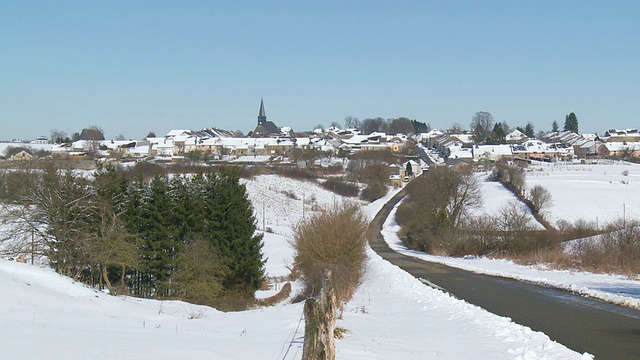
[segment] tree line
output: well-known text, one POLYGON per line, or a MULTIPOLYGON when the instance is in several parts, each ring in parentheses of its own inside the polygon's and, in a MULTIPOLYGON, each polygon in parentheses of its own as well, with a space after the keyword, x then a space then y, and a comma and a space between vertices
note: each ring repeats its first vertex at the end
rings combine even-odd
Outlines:
POLYGON ((179 298, 206 302, 218 297, 231 296, 251 297, 260 286, 264 276, 264 261, 262 257, 262 235, 255 235, 255 219, 244 185, 240 184, 237 172, 232 169, 221 169, 216 172, 169 176, 158 174, 147 180, 142 175, 130 176, 123 170, 113 167, 100 168, 89 177, 73 169, 67 163, 41 162, 38 167, 2 174, 3 214, 2 221, 12 229, 7 235, 15 239, 24 239, 22 249, 36 251, 45 256, 57 272, 97 286, 105 285, 113 292, 125 292, 136 296, 162 298, 179 298))
MULTIPOLYGON (((344 129, 355 129, 364 134, 370 134, 374 132, 381 132, 389 134, 414 134, 426 132, 432 129, 429 124, 404 117, 385 119, 381 117, 371 118, 367 118, 363 120, 349 115, 344 119, 344 129)), ((337 128, 341 128, 341 124, 335 121, 330 124, 331 127, 337 128)), ((319 124, 314 128, 324 130, 324 126, 319 124)))
MULTIPOLYGON (((501 122, 495 122, 491 113, 484 111, 479 111, 473 115, 470 127, 474 134, 474 139, 477 144, 506 144, 506 135, 512 131, 511 127, 505 121, 501 122)), ((578 120, 576 114, 572 112, 565 116, 565 121, 563 131, 570 131, 578 133, 578 120)), ((524 127, 518 126, 516 128, 528 137, 532 138, 536 137, 535 129, 532 122, 528 122, 524 127)), ((557 121, 553 121, 552 126, 552 132, 559 132, 559 127, 557 121)), ((455 124, 451 132, 462 132, 461 127, 455 124)), ((540 132, 537 134, 540 138, 544 133, 540 132)))

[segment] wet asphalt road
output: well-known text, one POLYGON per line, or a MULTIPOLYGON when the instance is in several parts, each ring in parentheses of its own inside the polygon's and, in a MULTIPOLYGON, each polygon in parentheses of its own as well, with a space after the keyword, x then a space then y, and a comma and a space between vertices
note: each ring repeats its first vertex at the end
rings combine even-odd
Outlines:
MULTIPOLYGON (((380 232, 376 232, 369 242, 372 248, 385 259, 402 268, 417 278, 425 279, 442 288, 454 296, 481 307, 493 313, 510 318, 517 323, 545 333, 552 339, 580 353, 586 352, 595 355, 597 359, 640 359, 640 311, 622 307, 574 295, 568 292, 509 279, 478 274, 405 256, 392 251, 384 241, 380 232)), ((371 227, 379 231, 394 205, 405 195, 401 192, 387 203, 372 222, 371 227)))

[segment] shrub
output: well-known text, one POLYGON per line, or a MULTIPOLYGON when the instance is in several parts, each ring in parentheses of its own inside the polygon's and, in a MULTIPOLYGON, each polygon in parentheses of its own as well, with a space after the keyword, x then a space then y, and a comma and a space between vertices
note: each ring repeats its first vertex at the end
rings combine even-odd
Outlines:
POLYGON ((623 219, 618 219, 608 226, 607 231, 599 237, 597 241, 592 239, 583 239, 578 241, 573 247, 573 252, 576 256, 579 263, 583 268, 594 271, 623 273, 632 278, 636 278, 640 272, 640 223, 637 221, 626 221, 623 219))
POLYGON ((214 248, 209 242, 200 238, 196 238, 187 242, 183 251, 177 256, 176 263, 176 267, 172 287, 174 287, 178 297, 189 300, 209 300, 217 297, 221 295, 223 290, 222 282, 227 270, 222 263, 214 248))
POLYGON ((386 195, 387 191, 386 187, 383 183, 377 182, 373 182, 375 183, 370 184, 363 190, 361 195, 361 199, 367 201, 372 202, 386 195))
POLYGON ((366 258, 365 248, 367 223, 364 216, 354 204, 343 204, 299 222, 294 228, 292 244, 295 252, 295 265, 301 270, 307 291, 314 296, 318 295, 322 285, 324 270, 332 270, 333 282, 339 304, 349 300, 360 283, 366 258))
POLYGON ((359 188, 355 185, 347 182, 341 179, 332 178, 322 183, 322 187, 330 191, 332 191, 339 195, 349 197, 354 197, 358 196, 359 188))
POLYGON ((167 170, 163 166, 148 162, 145 161, 136 163, 133 167, 129 169, 128 174, 128 179, 133 179, 138 176, 142 176, 145 179, 150 179, 157 175, 163 175, 167 174, 167 170))
POLYGON ((270 168, 274 173, 290 178, 298 180, 314 180, 318 178, 318 174, 313 171, 309 169, 300 168, 296 167, 280 167, 282 166, 274 167, 270 168))

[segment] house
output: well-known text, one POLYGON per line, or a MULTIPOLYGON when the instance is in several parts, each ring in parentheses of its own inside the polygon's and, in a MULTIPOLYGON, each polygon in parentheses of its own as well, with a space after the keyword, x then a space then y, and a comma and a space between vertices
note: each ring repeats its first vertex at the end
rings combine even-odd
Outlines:
POLYGON ((509 158, 513 156, 512 146, 505 144, 501 144, 499 145, 478 145, 474 146, 473 151, 473 160, 477 162, 478 161, 497 161, 505 157, 509 158))
POLYGON ((528 140, 528 138, 524 133, 517 129, 505 135, 505 139, 507 144, 513 144, 520 143, 524 141, 528 140))
POLYGON ((632 157, 636 157, 640 156, 640 142, 609 142, 599 145, 597 153, 601 156, 611 156, 632 157))
POLYGON ((512 152, 514 157, 521 159, 528 160, 551 161, 555 161, 572 157, 574 154, 574 149, 570 146, 566 147, 560 143, 548 144, 541 141, 542 140, 528 140, 520 144, 512 145, 512 152))
POLYGON ((606 132, 604 137, 608 143, 611 142, 617 142, 621 143, 624 142, 631 143, 636 142, 640 142, 640 132, 636 129, 633 128, 629 129, 611 129, 606 132))
POLYGON ((452 148, 459 148, 463 147, 470 148, 473 144, 473 136, 469 134, 445 134, 440 137, 436 139, 434 143, 434 147, 442 154, 446 157, 452 152, 452 148))
POLYGON ((444 134, 441 130, 433 129, 429 131, 430 132, 417 134, 415 137, 417 141, 423 144, 428 148, 430 148, 434 147, 434 144, 436 140, 444 134))
POLYGON ((27 149, 21 149, 20 151, 10 157, 11 160, 18 161, 30 161, 35 159, 35 155, 30 151, 27 149))
POLYGON ((577 139, 573 146, 575 156, 583 158, 589 156, 594 156, 598 154, 598 150, 601 144, 600 141, 589 140, 585 138, 577 139))
POLYGON ((546 143, 560 143, 566 146, 572 146, 577 140, 581 138, 580 135, 572 131, 564 131, 560 132, 550 132, 545 135, 540 139, 546 143))
POLYGON ((405 166, 402 162, 397 164, 393 164, 389 165, 389 184, 395 187, 399 187, 402 186, 402 182, 406 175, 406 171, 405 166))
POLYGON ((48 138, 45 136, 39 136, 33 141, 31 141, 31 144, 48 144, 49 142, 48 138))

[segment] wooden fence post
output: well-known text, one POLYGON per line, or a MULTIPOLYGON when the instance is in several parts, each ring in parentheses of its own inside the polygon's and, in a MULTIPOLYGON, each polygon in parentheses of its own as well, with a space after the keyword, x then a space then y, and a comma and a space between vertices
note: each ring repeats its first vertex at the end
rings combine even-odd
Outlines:
POLYGON ((331 271, 326 271, 324 275, 323 286, 320 292, 318 301, 311 299, 306 300, 304 307, 305 315, 305 333, 302 360, 335 360, 335 351, 334 332, 336 320, 337 304, 337 300, 331 277, 331 271))

